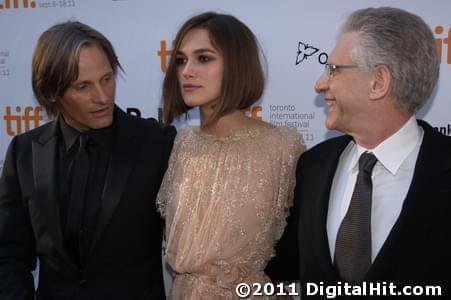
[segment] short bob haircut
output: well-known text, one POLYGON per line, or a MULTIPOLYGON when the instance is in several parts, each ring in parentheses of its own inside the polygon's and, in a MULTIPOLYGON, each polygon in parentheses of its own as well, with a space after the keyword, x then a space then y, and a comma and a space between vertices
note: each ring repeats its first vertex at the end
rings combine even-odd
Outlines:
POLYGON ((224 63, 224 73, 218 103, 214 106, 212 115, 207 119, 202 121, 202 126, 206 127, 214 123, 221 117, 233 111, 249 108, 253 104, 259 100, 263 93, 265 80, 263 69, 260 60, 260 54, 258 42, 255 36, 249 28, 234 16, 212 12, 207 12, 194 16, 186 21, 179 30, 176 36, 167 71, 163 83, 162 95, 163 101, 163 123, 167 125, 192 108, 186 105, 181 94, 177 73, 176 56, 183 40, 187 33, 194 29, 207 29, 213 47, 222 55, 224 63))
POLYGON ((121 67, 112 45, 104 35, 87 25, 77 21, 69 21, 57 24, 51 27, 40 36, 33 54, 32 65, 32 86, 34 94, 40 105, 44 107, 50 118, 59 114, 59 101, 70 86, 78 77, 78 68, 80 51, 83 47, 96 46, 103 50, 109 61, 115 76, 121 67))

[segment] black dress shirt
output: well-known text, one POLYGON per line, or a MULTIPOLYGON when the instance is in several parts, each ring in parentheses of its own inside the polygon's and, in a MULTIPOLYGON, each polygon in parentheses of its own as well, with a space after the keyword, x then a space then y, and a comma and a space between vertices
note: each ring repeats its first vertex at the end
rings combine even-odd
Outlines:
POLYGON ((67 124, 62 117, 59 120, 60 135, 58 166, 59 177, 60 182, 58 191, 62 226, 64 234, 65 245, 71 256, 79 267, 83 268, 88 254, 91 248, 96 227, 96 221, 100 211, 107 170, 111 154, 112 144, 115 129, 114 124, 108 127, 96 130, 91 130, 81 133, 67 124), (83 209, 81 227, 78 232, 73 232, 68 225, 68 212, 70 208, 71 187, 74 159, 78 149, 78 139, 81 134, 86 135, 89 140, 87 144, 87 150, 89 157, 89 174, 87 179, 87 183, 83 209))

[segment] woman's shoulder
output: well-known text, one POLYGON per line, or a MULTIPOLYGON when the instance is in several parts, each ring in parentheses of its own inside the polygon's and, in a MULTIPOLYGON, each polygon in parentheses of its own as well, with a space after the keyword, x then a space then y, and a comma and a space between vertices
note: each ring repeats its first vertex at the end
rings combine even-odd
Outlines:
POLYGON ((283 142, 288 143, 292 142, 297 143, 304 144, 302 136, 295 127, 282 125, 283 126, 276 126, 272 124, 266 122, 260 121, 264 123, 267 128, 271 128, 270 135, 276 137, 280 140, 285 141, 283 142))
POLYGON ((298 156, 304 152, 306 148, 306 146, 302 136, 295 127, 289 126, 275 126, 275 130, 274 128, 276 142, 280 143, 280 146, 286 149, 287 154, 290 155, 298 156))
POLYGON ((180 139, 185 139, 191 137, 196 134, 199 130, 199 126, 192 125, 188 125, 177 129, 177 137, 180 141, 180 139))
POLYGON ((291 126, 281 125, 283 126, 275 126, 276 130, 277 131, 279 136, 286 138, 293 139, 302 139, 302 137, 301 135, 295 127, 291 126))
POLYGON ((178 149, 179 148, 183 145, 190 144, 190 142, 193 138, 193 134, 194 126, 184 126, 186 127, 179 128, 177 129, 177 133, 175 137, 174 144, 174 149, 178 149))
POLYGON ((262 132, 264 132, 263 137, 268 144, 272 144, 276 148, 281 148, 288 149, 288 153, 297 155, 302 153, 305 149, 305 144, 303 140, 302 135, 298 132, 296 128, 291 126, 276 126, 267 122, 260 120, 253 120, 253 127, 262 132))
POLYGON ((261 130, 266 130, 273 131, 273 134, 296 137, 294 136, 300 136, 296 128, 291 126, 277 126, 262 120, 256 119, 251 119, 249 123, 250 123, 250 128, 261 130))

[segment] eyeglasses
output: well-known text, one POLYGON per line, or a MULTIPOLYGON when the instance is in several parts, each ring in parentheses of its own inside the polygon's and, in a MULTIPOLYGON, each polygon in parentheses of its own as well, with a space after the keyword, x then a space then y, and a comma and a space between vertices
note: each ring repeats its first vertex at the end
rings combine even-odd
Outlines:
POLYGON ((357 65, 345 64, 330 64, 326 63, 325 66, 325 72, 328 77, 329 81, 334 75, 335 73, 338 69, 344 69, 355 68, 359 67, 357 65))

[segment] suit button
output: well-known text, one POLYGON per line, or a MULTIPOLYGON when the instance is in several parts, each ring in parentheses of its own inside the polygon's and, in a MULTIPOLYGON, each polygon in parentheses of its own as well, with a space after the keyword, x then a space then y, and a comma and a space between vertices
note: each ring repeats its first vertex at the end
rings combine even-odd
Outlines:
POLYGON ((87 282, 88 281, 84 279, 80 279, 79 283, 81 287, 82 286, 85 286, 87 282))

